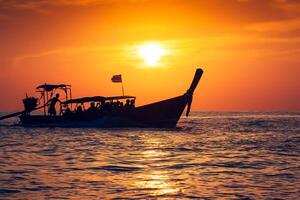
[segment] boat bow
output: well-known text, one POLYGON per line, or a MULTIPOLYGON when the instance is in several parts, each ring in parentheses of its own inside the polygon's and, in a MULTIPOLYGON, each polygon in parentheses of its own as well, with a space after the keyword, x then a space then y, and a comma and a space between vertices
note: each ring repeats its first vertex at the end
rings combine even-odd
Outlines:
POLYGON ((198 68, 195 73, 194 77, 189 89, 187 91, 185 95, 186 95, 187 99, 187 107, 186 116, 188 116, 190 112, 191 106, 192 103, 194 90, 195 90, 202 76, 203 72, 204 71, 200 68, 198 68))

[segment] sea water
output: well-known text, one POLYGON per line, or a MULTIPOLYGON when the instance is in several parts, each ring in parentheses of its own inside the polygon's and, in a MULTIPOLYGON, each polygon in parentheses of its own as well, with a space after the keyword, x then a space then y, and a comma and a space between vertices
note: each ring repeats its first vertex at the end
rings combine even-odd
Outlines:
POLYGON ((192 113, 189 118, 182 117, 176 129, 87 129, 39 128, 26 128, 15 126, 7 126, 6 122, 0 126, 0 199, 194 199, 300 199, 300 113, 192 113))

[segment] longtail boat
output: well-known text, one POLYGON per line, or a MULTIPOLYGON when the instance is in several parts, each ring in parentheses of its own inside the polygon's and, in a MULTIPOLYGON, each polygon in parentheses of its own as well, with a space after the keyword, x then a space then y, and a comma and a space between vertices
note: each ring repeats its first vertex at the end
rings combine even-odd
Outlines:
POLYGON ((188 90, 183 94, 176 97, 137 107, 134 106, 136 97, 132 96, 119 96, 107 97, 99 96, 76 98, 77 99, 72 98, 71 86, 64 84, 55 85, 45 84, 41 85, 36 88, 41 95, 40 99, 33 97, 26 97, 23 101, 25 110, 20 112, 0 117, 0 120, 12 117, 18 116, 20 120, 20 125, 25 126, 52 127, 95 127, 110 128, 133 127, 162 128, 171 128, 175 127, 186 107, 186 116, 188 116, 190 112, 193 96, 193 94, 203 73, 203 70, 199 68, 196 71, 192 82, 188 90), (57 115, 51 116, 47 110, 49 106, 47 103, 52 96, 57 90, 63 91, 65 95, 65 100, 61 102, 60 113, 57 115), (93 104, 93 109, 84 110, 84 105, 88 103, 93 104), (36 110, 43 110, 43 114, 33 114, 31 113, 36 110), (75 106, 76 110, 71 110, 75 106))

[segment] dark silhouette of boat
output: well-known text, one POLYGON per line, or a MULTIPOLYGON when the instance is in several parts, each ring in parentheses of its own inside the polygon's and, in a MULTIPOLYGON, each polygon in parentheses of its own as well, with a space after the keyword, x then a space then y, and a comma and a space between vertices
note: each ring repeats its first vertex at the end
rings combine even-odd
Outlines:
POLYGON ((38 99, 31 97, 26 97, 23 101, 25 109, 24 111, 1 117, 0 120, 6 118, 14 116, 19 116, 20 120, 20 125, 26 126, 63 127, 131 127, 165 128, 170 128, 175 127, 185 108, 187 108, 186 115, 188 116, 190 111, 194 92, 203 73, 203 69, 197 69, 193 80, 188 90, 182 95, 165 100, 137 107, 134 106, 136 97, 132 96, 125 96, 103 97, 101 96, 87 97, 72 99, 71 86, 63 84, 59 85, 53 85, 45 84, 37 87, 43 101, 43 106, 38 107, 38 99), (55 116, 50 116, 46 109, 49 105, 47 103, 56 90, 62 90, 65 94, 65 101, 61 103, 61 111, 59 115, 55 116), (44 115, 32 115, 31 112, 39 109, 44 109, 44 115), (92 104, 90 108, 85 110, 83 106, 88 103, 92 104), (75 105, 76 109, 72 111, 72 109, 75 105), (124 105, 123 101, 127 102, 124 105))

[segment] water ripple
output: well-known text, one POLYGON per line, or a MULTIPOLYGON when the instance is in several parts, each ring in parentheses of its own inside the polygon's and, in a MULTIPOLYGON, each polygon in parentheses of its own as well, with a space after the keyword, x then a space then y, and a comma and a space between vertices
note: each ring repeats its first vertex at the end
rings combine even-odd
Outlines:
POLYGON ((299 199, 300 171, 300 113, 194 113, 190 118, 182 117, 177 129, 97 129, 27 128, 7 126, 0 126, 0 199, 271 199, 299 199))

